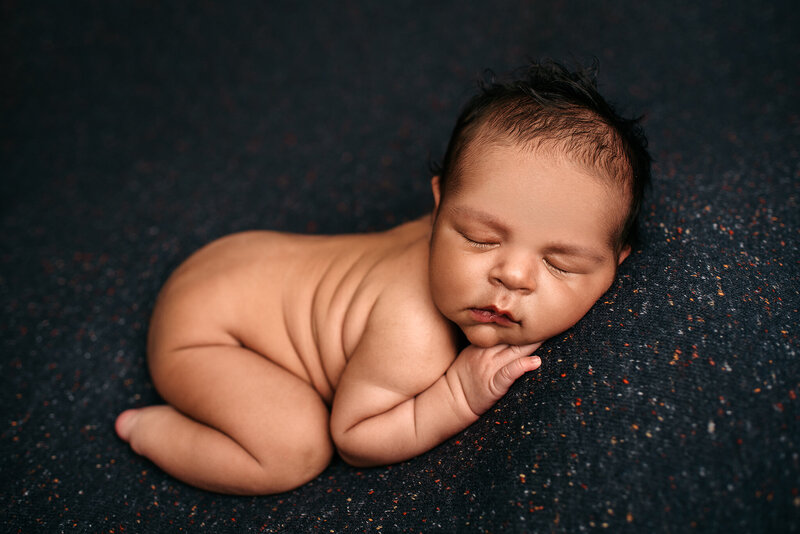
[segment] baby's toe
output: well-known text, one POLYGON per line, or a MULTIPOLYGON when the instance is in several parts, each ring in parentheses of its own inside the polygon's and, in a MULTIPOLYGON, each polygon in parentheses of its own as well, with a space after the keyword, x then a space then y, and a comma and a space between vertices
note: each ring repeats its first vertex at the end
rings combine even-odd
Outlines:
POLYGON ((124 441, 129 442, 132 429, 138 416, 139 409, 130 409, 121 413, 117 418, 115 424, 115 429, 118 436, 124 441))

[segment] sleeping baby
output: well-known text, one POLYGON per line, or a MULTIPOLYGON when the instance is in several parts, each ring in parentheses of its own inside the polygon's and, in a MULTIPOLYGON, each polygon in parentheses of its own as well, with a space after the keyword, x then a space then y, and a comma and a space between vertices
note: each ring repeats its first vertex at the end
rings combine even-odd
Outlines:
POLYGON ((546 62, 531 65, 513 80, 485 82, 459 116, 439 172, 430 180, 434 207, 431 214, 383 232, 358 235, 316 236, 257 231, 236 234, 214 241, 189 257, 171 276, 159 295, 150 324, 147 348, 149 368, 156 388, 167 404, 128 410, 118 416, 115 430, 131 447, 180 480, 212 491, 237 494, 262 494, 288 491, 320 475, 335 453, 354 466, 390 465, 424 453, 473 423, 507 392, 516 379, 542 365, 535 351, 544 341, 574 325, 612 285, 619 265, 631 252, 644 189, 651 170, 645 140, 637 121, 621 118, 598 93, 592 75, 546 62))

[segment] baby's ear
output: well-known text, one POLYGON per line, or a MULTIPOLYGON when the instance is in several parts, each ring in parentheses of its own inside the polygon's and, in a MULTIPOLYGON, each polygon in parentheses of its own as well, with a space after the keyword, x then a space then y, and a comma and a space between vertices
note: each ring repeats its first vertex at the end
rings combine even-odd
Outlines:
POLYGON ((440 178, 438 175, 432 177, 431 182, 431 186, 434 199, 434 216, 438 211, 441 197, 440 182, 440 178))
POLYGON ((630 255, 631 249, 630 245, 626 245, 621 251, 618 257, 618 265, 622 265, 620 264, 630 255))

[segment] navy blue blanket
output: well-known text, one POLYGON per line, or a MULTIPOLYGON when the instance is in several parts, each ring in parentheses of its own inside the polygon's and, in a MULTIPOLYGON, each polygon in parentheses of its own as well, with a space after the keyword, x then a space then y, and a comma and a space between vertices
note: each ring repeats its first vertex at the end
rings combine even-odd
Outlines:
POLYGON ((576 532, 607 527, 610 532, 790 532, 800 530, 800 387, 798 353, 800 190, 800 16, 793 2, 477 2, 395 2, 1 2, 2 76, 0 166, 0 407, 0 520, 3 532, 576 532), (502 72, 538 57, 585 61, 599 58, 601 90, 629 113, 644 113, 654 164, 654 184, 646 199, 641 244, 623 265, 611 290, 577 326, 542 347, 543 366, 517 382, 509 394, 473 426, 421 457, 390 467, 357 470, 337 460, 311 484, 282 495, 246 498, 208 494, 170 478, 115 437, 112 421, 125 408, 159 402, 144 365, 147 323, 157 292, 171 271, 196 248, 221 235, 252 228, 327 233, 385 229, 431 209, 428 163, 441 157, 455 117, 485 67, 502 72))

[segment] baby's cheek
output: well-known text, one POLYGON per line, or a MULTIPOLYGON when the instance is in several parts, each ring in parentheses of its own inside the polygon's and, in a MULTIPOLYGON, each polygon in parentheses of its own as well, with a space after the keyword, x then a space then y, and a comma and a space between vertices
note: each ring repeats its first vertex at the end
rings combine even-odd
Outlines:
POLYGON ((455 322, 459 312, 463 309, 464 303, 458 297, 465 294, 464 289, 453 282, 453 280, 442 276, 431 278, 431 297, 436 308, 446 317, 450 320, 455 322))
POLYGON ((580 301, 578 302, 574 302, 572 306, 569 307, 562 316, 562 324, 557 327, 560 328, 559 333, 564 331, 570 328, 579 322, 588 312, 592 307, 596 301, 580 301))
POLYGON ((553 337, 569 329, 582 319, 591 307, 585 302, 570 300, 568 296, 561 301, 565 304, 551 307, 547 310, 542 310, 531 323, 527 325, 525 338, 521 343, 531 343, 543 341, 553 337))

